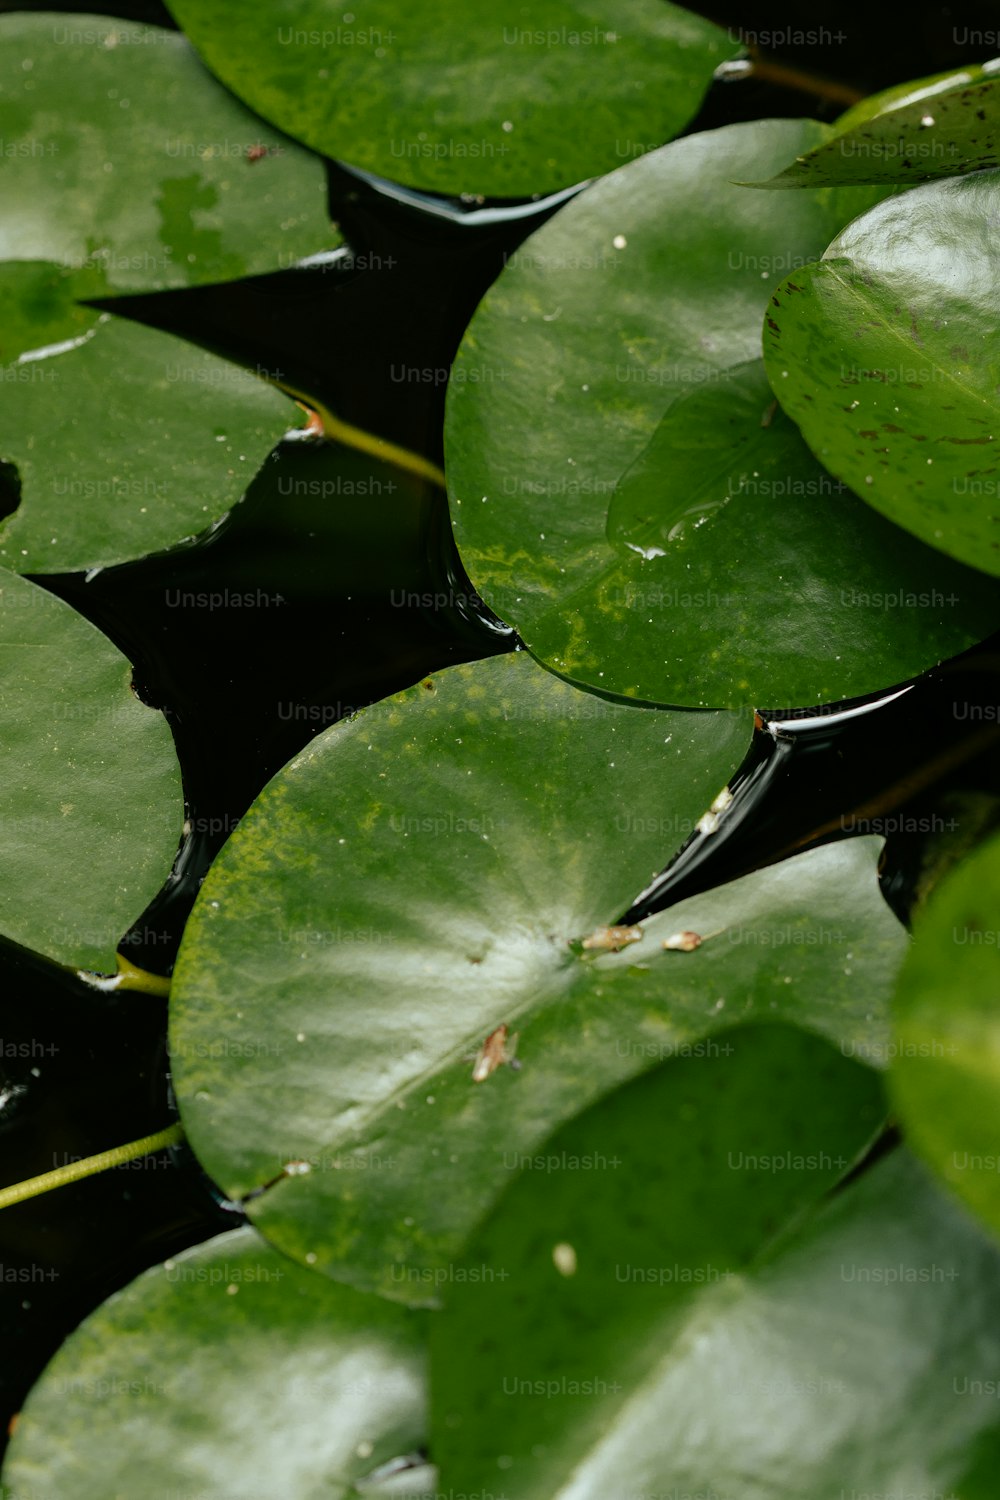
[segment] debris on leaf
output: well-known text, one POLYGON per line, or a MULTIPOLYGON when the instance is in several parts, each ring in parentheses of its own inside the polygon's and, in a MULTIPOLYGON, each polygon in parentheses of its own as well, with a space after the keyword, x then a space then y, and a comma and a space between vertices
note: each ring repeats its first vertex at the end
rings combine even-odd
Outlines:
POLYGON ((594 950, 616 952, 620 951, 629 944, 640 941, 643 935, 641 926, 615 926, 598 928, 582 941, 582 947, 587 950, 594 950))
POLYGON ((553 1247, 552 1255, 553 1263, 560 1274, 566 1277, 574 1275, 577 1269, 577 1257, 575 1249, 571 1244, 562 1241, 553 1247))
POLYGON ((690 930, 685 930, 674 934, 663 941, 662 945, 665 950, 689 952, 693 951, 701 945, 703 940, 699 934, 690 930))
POLYGON ((697 831, 707 835, 715 832, 719 826, 720 816, 731 804, 733 800, 733 795, 726 786, 717 795, 710 806, 709 810, 705 812, 696 824, 697 831))
POLYGON ((515 1056, 518 1037, 518 1032, 508 1039, 508 1026, 502 1022, 486 1039, 476 1058, 472 1076, 473 1082, 482 1082, 501 1066, 507 1064, 516 1069, 521 1067, 515 1056))

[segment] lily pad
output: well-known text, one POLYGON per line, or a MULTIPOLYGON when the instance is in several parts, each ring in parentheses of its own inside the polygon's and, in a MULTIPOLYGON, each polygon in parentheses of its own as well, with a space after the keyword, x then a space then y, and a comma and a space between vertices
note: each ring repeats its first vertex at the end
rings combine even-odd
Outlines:
POLYGON ((505 1489, 523 1500, 602 1500, 609 1495, 739 1496, 741 1500, 837 1500, 844 1495, 950 1494, 982 1435, 995 1428, 995 1370, 1000 1351, 1000 1254, 903 1149, 872 1166, 816 1211, 817 1199, 845 1168, 864 1117, 865 1080, 857 1068, 805 1039, 740 1029, 731 1033, 732 1057, 677 1062, 622 1090, 559 1132, 544 1149, 556 1162, 603 1161, 585 1175, 567 1167, 523 1172, 460 1264, 480 1269, 476 1282, 457 1280, 431 1330, 433 1441, 445 1494, 505 1489))
POLYGON ((913 948, 900 974, 895 1007, 892 1088, 912 1142, 938 1174, 996 1233, 1000 1233, 1000 1039, 1000 838, 994 836, 939 884, 916 922, 913 948))
POLYGON ((348 13, 331 0, 260 0, 235 26, 227 0, 172 0, 171 10, 214 73, 254 110, 318 151, 411 187, 455 194, 467 191, 499 197, 529 196, 565 187, 638 156, 677 133, 695 113, 717 65, 739 52, 739 44, 703 18, 663 0, 539 0, 528 10, 515 0, 477 9, 454 0, 363 0, 348 13))
POLYGON ((315 1277, 270 1248, 251 1227, 225 1233, 146 1272, 96 1310, 66 1341, 29 1394, 3 1468, 7 1496, 44 1495, 52 1500, 107 1500, 111 1496, 280 1495, 291 1500, 347 1500, 365 1488, 365 1478, 419 1449, 426 1440, 424 1349, 425 1331, 422 1316, 315 1277))
POLYGON ((770 180, 749 185, 768 188, 819 187, 834 184, 887 183, 908 185, 1000 166, 1000 59, 894 87, 860 102, 837 121, 831 139, 801 156, 770 180))
POLYGON ((256 1225, 283 1250, 331 1275, 409 1301, 434 1303, 463 1239, 510 1178, 504 1154, 530 1152, 553 1126, 623 1080, 751 1013, 796 1019, 878 1062, 885 1047, 887 1002, 907 937, 876 891, 874 838, 830 846, 663 913, 636 931, 614 929, 620 914, 683 838, 742 755, 746 733, 740 717, 640 708, 582 694, 520 655, 454 668, 323 733, 267 787, 211 869, 186 930, 172 988, 170 1041, 175 1082, 186 1130, 202 1164, 232 1198, 243 1198, 256 1225), (704 939, 695 952, 666 951, 662 942, 691 927, 704 939))
POLYGON ((236 504, 270 451, 301 415, 289 399, 258 376, 172 336, 78 304, 75 297, 92 286, 93 273, 70 273, 50 263, 0 262, 0 385, 0 458, 16 466, 20 482, 20 505, 0 528, 0 565, 33 574, 88 569, 134 559, 164 549, 209 528, 236 504))
POLYGON ((53 347, 82 341, 98 322, 98 314, 80 299, 101 297, 107 290, 102 273, 95 267, 74 271, 46 262, 9 262, 0 266, 0 366, 5 384, 16 384, 37 379, 37 372, 24 368, 23 355, 37 354, 53 347))
POLYGON ((868 539, 873 553, 862 571, 888 593, 927 573, 920 555, 870 531, 851 543, 839 573, 830 536, 857 528, 857 511, 830 521, 832 481, 780 432, 759 431, 772 397, 745 367, 760 358, 760 325, 769 288, 788 270, 820 255, 834 232, 880 195, 868 187, 780 197, 760 213, 760 199, 731 181, 824 138, 814 122, 769 121, 688 136, 606 178, 570 203, 514 254, 475 315, 461 346, 447 397, 446 466, 454 529, 463 562, 478 591, 542 661, 569 679, 645 700, 702 706, 767 701, 818 701, 886 686, 935 660, 945 641, 970 640, 957 612, 940 612, 922 643, 913 623, 841 608, 840 593, 868 539), (731 483, 743 496, 703 534, 692 526, 682 546, 635 543, 616 513, 643 488, 655 490, 655 527, 667 520, 667 535, 688 506, 725 497, 731 483), (811 483, 820 505, 750 495, 742 474, 747 454, 774 448, 775 477, 811 483), (770 657, 767 627, 773 607, 783 625, 770 657), (748 538, 768 503, 764 539, 748 538), (741 644, 746 620, 762 644, 741 644))
POLYGON ((993 574, 1000 574, 1000 298, 994 278, 983 273, 994 255, 1000 212, 1000 171, 928 184, 881 204, 847 227, 830 245, 821 263, 793 273, 773 295, 764 335, 765 362, 776 394, 820 461, 883 515, 953 558, 993 574))
POLYGON ((0 934, 71 967, 114 972, 116 943, 140 914, 169 874, 184 819, 181 780, 170 732, 163 715, 143 705, 131 690, 130 664, 103 634, 56 596, 13 574, 0 572, 0 743, 5 771, 0 790, 0 934))
POLYGON ((0 18, 0 108, 4 120, 0 170, 0 260, 47 260, 100 272, 109 287, 119 291, 147 291, 227 281, 284 267, 342 242, 327 215, 325 173, 322 161, 257 118, 211 78, 184 37, 162 28, 101 15, 12 14, 0 18))
POLYGON ((610 659, 633 675, 628 690, 687 703, 726 705, 827 702, 865 693, 907 678, 983 638, 1000 622, 1000 602, 994 585, 974 570, 949 561, 877 515, 815 460, 793 422, 778 409, 760 360, 730 370, 678 398, 611 496, 603 557, 594 546, 587 571, 577 569, 575 597, 545 620, 547 651, 574 662, 574 676, 594 682, 610 659))

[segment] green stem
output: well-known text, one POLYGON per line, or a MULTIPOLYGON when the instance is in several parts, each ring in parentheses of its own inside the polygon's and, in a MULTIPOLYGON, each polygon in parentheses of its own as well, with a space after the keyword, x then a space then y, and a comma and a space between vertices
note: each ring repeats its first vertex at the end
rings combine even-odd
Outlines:
POLYGON ((0 1189, 0 1209, 17 1204, 55 1189, 180 1143, 184 1138, 183 1128, 178 1122, 154 1134, 66 1165, 43 1174, 0 1189))
POLYGON ((770 862, 777 863, 829 834, 843 829, 845 819, 849 817, 869 822, 883 817, 895 808, 908 801, 962 765, 974 759, 995 743, 1000 731, 1000 726, 992 725, 973 734, 956 745, 952 746, 836 819, 831 819, 783 848, 770 862))
POLYGON ((118 969, 114 975, 99 974, 92 971, 80 970, 74 971, 80 979, 103 992, 126 990, 164 997, 169 995, 171 980, 167 977, 153 974, 134 965, 119 953, 117 957, 118 969))
POLYGON ((415 474, 441 488, 445 488, 445 475, 438 466, 423 456, 355 426, 337 417, 319 400, 282 381, 272 383, 296 400, 300 405, 320 418, 317 433, 321 430, 323 437, 362 452, 415 474))
POLYGON ((835 104, 850 107, 865 97, 864 92, 852 86, 818 76, 810 72, 761 55, 756 47, 752 45, 748 48, 752 62, 752 77, 757 80, 773 83, 777 86, 806 93, 829 100, 835 104))

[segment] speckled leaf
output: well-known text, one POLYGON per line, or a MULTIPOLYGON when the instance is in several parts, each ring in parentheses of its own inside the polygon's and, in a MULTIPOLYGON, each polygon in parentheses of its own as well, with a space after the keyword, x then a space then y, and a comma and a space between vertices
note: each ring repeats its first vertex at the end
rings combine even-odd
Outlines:
MULTIPOLYGON (((608 513, 617 484, 643 453, 672 402, 760 356, 760 326, 768 290, 785 271, 821 254, 833 232, 878 198, 875 189, 832 190, 767 200, 733 185, 732 178, 762 171, 823 138, 823 127, 812 122, 768 121, 690 136, 612 174, 576 198, 515 253, 476 313, 461 346, 448 392, 446 466, 455 532, 464 564, 479 592, 542 661, 570 679, 651 701, 710 705, 747 701, 746 671, 723 661, 735 631, 708 638, 702 605, 629 607, 629 590, 641 600, 655 567, 607 539, 608 513), (695 650, 708 657, 704 681, 695 650)), ((838 664, 822 662, 808 699, 862 691, 838 664)), ((693 461, 684 482, 710 483, 720 472, 711 434, 705 472, 693 461)))
POLYGON ((445 1494, 505 1491, 521 1500, 606 1500, 610 1496, 715 1496, 746 1500, 841 1500, 845 1497, 947 1495, 996 1421, 995 1372, 1000 1354, 1000 1254, 965 1215, 948 1202, 914 1160, 898 1149, 809 1214, 810 1205, 841 1173, 860 1137, 865 1081, 844 1060, 762 1033, 727 1032, 733 1055, 671 1064, 582 1116, 546 1144, 545 1155, 565 1164, 523 1172, 461 1264, 480 1271, 475 1284, 455 1280, 445 1312, 432 1323, 432 1438, 445 1494))
MULTIPOLYGON (((0 458, 16 466, 20 481, 20 506, 0 527, 0 565, 27 573, 64 572, 118 563, 159 551, 207 529, 238 501, 267 455, 287 430, 304 420, 293 402, 263 380, 176 337, 74 303, 78 278, 51 264, 0 262, 0 379, 0 458)), ((89 289, 93 274, 86 274, 81 287, 89 289)))
POLYGON ((742 1276, 760 1254, 846 1175, 875 1133, 887 1109, 875 1078, 816 1040, 781 1026, 736 1028, 622 1088, 569 1123, 521 1165, 521 1173, 458 1264, 481 1267, 477 1283, 456 1279, 431 1330, 434 1442, 442 1467, 442 1482, 461 1492, 491 1490, 501 1468, 514 1495, 573 1494, 571 1474, 589 1497, 603 1480, 608 1495, 667 1494, 656 1435, 666 1401, 657 1388, 664 1361, 684 1339, 685 1323, 714 1292, 740 1297, 742 1276), (620 1442, 642 1407, 646 1428, 622 1473, 593 1474, 594 1450, 603 1441, 620 1442))
MULTIPOLYGON (((863 97, 847 109, 834 123, 832 130, 836 134, 872 120, 881 115, 911 103, 925 102, 939 94, 949 94, 960 87, 996 76, 1000 73, 1000 59, 995 58, 983 63, 970 63, 917 79, 905 80, 863 97)), ((979 43, 985 47, 988 43, 986 33, 979 33, 979 43)), ((972 41, 972 34, 967 34, 966 41, 972 41)))
POLYGON ((718 64, 739 51, 739 43, 699 16, 661 0, 538 0, 528 9, 516 0, 476 8, 455 0, 359 0, 349 12, 329 0, 259 0, 234 29, 228 0, 170 0, 172 12, 214 72, 251 107, 315 149, 385 177, 421 189, 514 198, 553 190, 599 174, 670 139, 693 116, 718 64))
POLYGON ((877 1063, 884 1049, 885 1009, 906 937, 876 891, 874 838, 825 848, 659 915, 619 953, 582 949, 580 942, 616 919, 673 850, 740 758, 746 736, 743 718, 649 709, 608 702, 572 689, 522 655, 456 668, 323 734, 266 788, 211 870, 185 934, 171 997, 171 1063, 186 1130, 204 1166, 232 1198, 274 1184, 246 1205, 256 1224, 283 1249, 336 1277, 415 1301, 432 1302, 463 1239, 508 1179, 504 1151, 530 1152, 549 1129, 616 1084, 742 1015, 791 1017, 877 1063), (477 1052, 502 1024, 518 1036, 519 1071, 501 1065, 479 1083, 471 1077, 477 1052), (695 952, 665 951, 661 945, 683 926, 706 938, 695 952), (403 1262, 417 1265, 416 1279, 400 1276, 403 1262))
POLYGON ((56 596, 13 574, 0 572, 0 753, 4 769, 0 790, 0 935, 67 965, 114 972, 116 943, 166 879, 178 844, 183 814, 180 774, 168 726, 161 714, 143 705, 130 690, 130 664, 103 634, 56 596))
POLYGON ((989 271, 1000 233, 1000 172, 987 172, 926 185, 878 206, 852 224, 831 244, 820 264, 794 272, 773 296, 763 339, 765 358, 774 390, 820 460, 882 514, 950 556, 995 575, 1000 572, 1000 288, 989 271))
POLYGON ((793 422, 776 407, 763 365, 760 360, 733 369, 680 397, 664 416, 647 447, 623 477, 611 498, 603 560, 594 551, 590 582, 592 602, 586 639, 574 642, 572 617, 554 612, 548 638, 555 643, 559 620, 565 621, 565 639, 554 648, 561 657, 573 653, 580 674, 594 681, 606 660, 626 661, 637 676, 651 682, 659 672, 678 701, 722 704, 831 702, 900 681, 980 640, 1000 623, 1000 598, 992 581, 928 548, 875 513, 815 460, 793 422))
POLYGON ((100 271, 111 289, 134 291, 222 282, 286 266, 341 242, 326 213, 326 183, 322 161, 257 118, 216 84, 183 37, 162 28, 102 16, 54 14, 12 14, 0 18, 0 202, 0 259, 47 260, 100 271))
POLYGON ((895 1010, 893 1091, 913 1145, 961 1198, 1000 1234, 1000 838, 994 836, 950 874, 936 889, 916 922, 914 946, 900 974, 895 1010))
POLYGON ((837 121, 833 138, 801 156, 772 179, 751 185, 769 188, 819 187, 834 184, 867 183, 911 184, 1000 166, 1000 59, 897 86, 862 101, 837 121))
POLYGON ((146 1272, 92 1313, 61 1347, 30 1394, 5 1461, 3 1494, 11 1500, 44 1495, 47 1500, 109 1500, 112 1496, 191 1497, 281 1496, 291 1500, 345 1500, 358 1494, 365 1478, 426 1442, 423 1316, 315 1277, 269 1247, 251 1227, 224 1233, 146 1272))

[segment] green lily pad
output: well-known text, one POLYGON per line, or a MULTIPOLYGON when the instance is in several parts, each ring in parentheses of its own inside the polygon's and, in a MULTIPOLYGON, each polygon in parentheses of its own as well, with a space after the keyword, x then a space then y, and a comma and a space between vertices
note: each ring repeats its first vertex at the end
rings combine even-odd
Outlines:
POLYGON ((323 733, 267 787, 207 877, 184 937, 172 988, 170 1038, 174 1078, 186 1130, 202 1164, 231 1197, 245 1197, 253 1221, 286 1252, 337 1278, 410 1301, 434 1303, 464 1237, 510 1178, 505 1153, 531 1152, 552 1127, 613 1086, 750 1013, 795 1019, 878 1063, 885 1048, 888 997, 907 938, 876 892, 874 838, 830 846, 665 912, 618 941, 604 934, 682 839, 741 757, 746 732, 739 717, 640 708, 580 694, 521 655, 454 668, 323 733), (691 927, 705 939, 696 952, 666 951, 662 942, 691 927), (519 1069, 506 1066, 517 1032, 519 1069))
POLYGON ((994 575, 1000 573, 1000 296, 995 279, 984 272, 994 254, 1000 214, 1000 172, 985 172, 923 186, 874 208, 838 235, 819 264, 794 272, 773 295, 764 335, 765 360, 774 390, 822 463, 882 514, 946 554, 994 575))
POLYGON ((92 1313, 59 1350, 28 1397, 3 1468, 6 1497, 45 1495, 50 1500, 107 1500, 111 1496, 279 1495, 290 1500, 347 1500, 365 1489, 365 1478, 420 1447, 426 1439, 424 1350, 425 1328, 420 1315, 315 1277, 277 1253, 250 1227, 225 1233, 146 1272, 92 1313))
MULTIPOLYGON (((769 288, 787 271, 820 254, 836 229, 879 197, 869 188, 781 196, 760 213, 760 199, 731 182, 824 138, 814 122, 769 121, 690 136, 607 177, 570 203, 513 255, 471 322, 454 367, 446 418, 446 468, 455 534, 465 567, 479 592, 543 662, 570 679, 643 700, 704 706, 790 699, 811 702, 883 687, 934 660, 945 639, 969 640, 943 611, 921 643, 913 624, 840 608, 840 591, 868 538, 873 554, 862 570, 888 593, 923 574, 919 555, 866 531, 837 569, 827 525, 807 526, 817 507, 777 501, 765 527, 771 553, 752 532, 765 500, 750 498, 741 475, 747 454, 771 447, 785 454, 786 437, 758 430, 771 397, 758 401, 749 363, 760 358, 760 325, 769 288), (743 485, 743 498, 701 534, 691 526, 683 546, 637 552, 617 513, 644 488, 655 490, 656 524, 671 526, 704 490, 714 502, 730 483, 743 485), (784 624, 770 659, 766 625, 774 611, 784 624), (749 620, 762 645, 741 644, 740 623, 749 620), (813 621, 823 619, 818 650, 813 621)), ((832 481, 789 446, 789 460, 773 458, 779 477, 811 482, 820 497, 832 481)), ((838 535, 858 524, 837 515, 838 535)))
POLYGON ((0 260, 48 260, 100 272, 110 288, 121 291, 153 290, 228 281, 284 267, 342 241, 327 217, 324 163, 256 117, 215 83, 184 38, 165 29, 101 15, 12 14, 0 18, 0 111, 2 115, 0 260))
POLYGON ((177 848, 183 817, 181 779, 169 729, 161 714, 143 705, 130 689, 130 664, 103 634, 56 596, 13 574, 0 572, 0 743, 5 771, 0 790, 0 934, 71 967, 114 972, 116 943, 165 881, 177 848))
POLYGON ((17 384, 38 379, 37 372, 26 368, 22 356, 39 352, 56 345, 82 341, 98 323, 98 314, 77 298, 100 298, 107 290, 102 273, 95 267, 74 271, 47 262, 10 262, 0 266, 0 367, 4 383, 17 384))
POLYGON ((1000 166, 1000 65, 1000 61, 951 71, 923 80, 899 85, 862 101, 837 120, 832 138, 798 158, 770 180, 751 184, 760 188, 787 188, 866 183, 912 184, 1000 166))
POLYGON ((679 398, 668 410, 645 450, 625 474, 610 499, 604 555, 593 549, 585 601, 579 571, 573 604, 546 620, 548 649, 574 659, 576 675, 593 682, 609 658, 631 668, 634 691, 660 682, 659 694, 687 703, 741 704, 827 702, 865 693, 907 678, 985 637, 1000 621, 1000 601, 994 584, 974 570, 948 561, 872 511, 814 459, 795 425, 776 406, 760 360, 730 370, 679 398))
POLYGON ((88 569, 134 559, 167 548, 208 528, 236 504, 269 452, 301 414, 287 397, 256 375, 160 331, 78 305, 74 298, 91 287, 94 274, 70 273, 49 263, 0 262, 0 369, 0 458, 16 466, 20 481, 20 505, 0 527, 0 565, 33 574, 88 569))
POLYGON ((1000 837, 994 836, 941 882, 916 920, 913 948, 900 973, 895 1008, 894 1062, 891 1073, 893 1091, 912 1143, 948 1185, 998 1234, 1000 1230, 1000 921, 1000 837))
POLYGON ((507 1492, 525 1500, 600 1500, 610 1495, 737 1496, 742 1500, 837 1500, 846 1495, 948 1495, 981 1437, 995 1426, 995 1372, 1000 1350, 1000 1255, 903 1150, 873 1166, 815 1212, 818 1197, 843 1173, 877 1107, 877 1093, 858 1068, 806 1038, 742 1027, 728 1034, 735 1050, 729 1058, 678 1061, 623 1089, 563 1129, 548 1143, 536 1169, 524 1171, 459 1264, 478 1278, 454 1278, 445 1311, 432 1322, 432 1440, 445 1493, 507 1492))
POLYGON ((255 110, 316 150, 415 188, 516 198, 554 190, 609 170, 672 137, 695 113, 717 65, 739 52, 739 43, 699 16, 661 0, 540 0, 529 10, 512 0, 478 10, 453 0, 363 0, 348 13, 330 0, 261 0, 235 25, 227 0, 172 0, 171 11, 216 75, 255 110))

